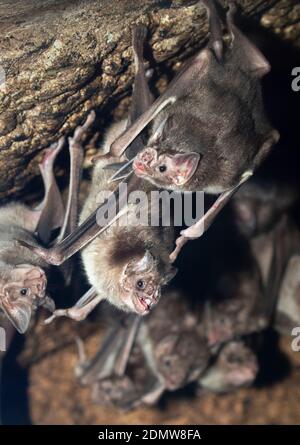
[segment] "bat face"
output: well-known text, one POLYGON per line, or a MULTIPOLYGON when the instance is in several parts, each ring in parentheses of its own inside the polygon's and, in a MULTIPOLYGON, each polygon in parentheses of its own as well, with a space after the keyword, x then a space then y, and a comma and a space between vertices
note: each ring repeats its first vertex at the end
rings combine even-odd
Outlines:
POLYGON ((0 306, 13 325, 20 333, 24 333, 27 329, 31 318, 32 311, 42 304, 45 298, 45 294, 47 282, 45 272, 40 268, 25 264, 15 266, 15 268, 3 274, 0 278, 0 306))
POLYGON ((158 366, 158 370, 160 374, 164 379, 164 384, 167 389, 172 391, 181 387, 185 384, 192 381, 197 378, 206 367, 208 359, 208 354, 206 349, 201 350, 202 346, 201 342, 197 341, 197 337, 190 333, 181 333, 177 334, 171 334, 161 340, 155 349, 155 355, 158 366))
POLYGON ((159 187, 174 190, 178 189, 186 185, 191 179, 197 170, 201 156, 197 153, 179 153, 174 151, 170 151, 162 154, 158 154, 157 149, 149 147, 141 151, 137 156, 133 163, 133 168, 136 175, 145 179, 159 187))
POLYGON ((258 370, 258 365, 257 360, 252 351, 241 342, 229 342, 222 350, 218 358, 219 364, 223 372, 224 378, 224 383, 232 387, 236 387, 249 386, 255 380, 258 370))
POLYGON ((236 300, 226 300, 215 305, 210 309, 208 325, 207 332, 207 337, 209 346, 213 346, 218 344, 223 343, 231 339, 236 335, 239 324, 238 322, 244 309, 244 302, 236 300))
POLYGON ((133 382, 127 375, 120 377, 115 376, 107 378, 99 381, 94 385, 93 390, 93 401, 102 405, 111 406, 113 405, 125 407, 130 405, 137 397, 137 392, 133 382))
POLYGON ((266 231, 270 228, 278 216, 278 213, 272 202, 265 202, 261 200, 259 196, 255 197, 246 197, 243 199, 238 198, 233 200, 233 206, 235 214, 235 220, 237 224, 240 231, 248 237, 252 237, 259 233, 266 231))
POLYGON ((176 273, 176 269, 170 267, 170 272, 163 275, 150 252, 148 250, 142 258, 136 257, 128 262, 124 269, 120 284, 121 292, 120 298, 121 300, 123 309, 141 315, 146 315, 150 310, 158 301, 161 295, 161 287, 171 280, 176 273))

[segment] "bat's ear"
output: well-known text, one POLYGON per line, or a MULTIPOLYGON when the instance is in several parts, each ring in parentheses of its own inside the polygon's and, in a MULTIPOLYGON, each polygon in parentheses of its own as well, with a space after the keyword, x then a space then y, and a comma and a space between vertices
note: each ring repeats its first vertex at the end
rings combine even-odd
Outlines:
POLYGON ((170 126, 168 124, 170 120, 169 116, 166 116, 158 126, 156 129, 154 129, 153 133, 150 139, 149 140, 149 146, 156 144, 162 137, 164 133, 168 128, 166 128, 170 126))
POLYGON ((124 275, 138 274, 150 271, 153 267, 155 262, 153 257, 149 251, 147 250, 143 257, 139 260, 138 261, 134 260, 129 261, 127 265, 125 266, 124 275))
POLYGON ((136 263, 135 271, 138 273, 140 273, 145 272, 151 270, 154 265, 154 259, 150 252, 147 250, 145 254, 142 258, 138 263, 136 263))
POLYGON ((156 348, 155 352, 158 357, 161 356, 163 356, 167 354, 171 351, 175 344, 178 340, 178 336, 175 334, 169 334, 169 335, 163 338, 156 347, 156 348))
POLYGON ((11 303, 5 300, 0 303, 5 314, 10 321, 19 333, 23 334, 27 331, 31 318, 32 310, 29 304, 22 301, 11 303))
POLYGON ((174 278, 178 271, 178 269, 174 267, 170 267, 172 268, 164 275, 163 284, 167 284, 174 278))
POLYGON ((251 73, 257 77, 262 77, 267 74, 270 70, 271 68, 269 63, 265 57, 263 55, 255 46, 251 44, 247 49, 247 57, 249 66, 251 73))
POLYGON ((191 179, 195 172, 198 166, 200 159, 200 154, 192 152, 193 153, 180 153, 173 156, 172 160, 174 164, 174 170, 176 173, 173 178, 175 185, 180 186, 185 184, 191 179))

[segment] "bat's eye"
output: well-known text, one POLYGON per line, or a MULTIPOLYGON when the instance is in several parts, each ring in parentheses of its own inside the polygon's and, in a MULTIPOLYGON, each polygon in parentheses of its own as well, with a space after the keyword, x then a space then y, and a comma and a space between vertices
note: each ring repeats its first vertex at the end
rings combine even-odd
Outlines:
POLYGON ((164 364, 168 369, 171 365, 171 359, 168 357, 167 356, 164 360, 164 364))
POLYGON ((24 296, 27 295, 28 291, 28 289, 26 288, 22 288, 20 291, 20 295, 24 296))
POLYGON ((164 164, 159 166, 159 171, 162 173, 166 171, 167 170, 167 166, 164 164))
MULTIPOLYGON (((237 363, 239 363, 239 361, 238 357, 237 357, 233 354, 229 354, 227 357, 227 359, 228 363, 232 364, 237 363)), ((242 360, 240 360, 240 363, 242 363, 242 360)))
POLYGON ((145 287, 145 281, 143 280, 138 280, 136 283, 136 287, 139 289, 144 289, 145 287))

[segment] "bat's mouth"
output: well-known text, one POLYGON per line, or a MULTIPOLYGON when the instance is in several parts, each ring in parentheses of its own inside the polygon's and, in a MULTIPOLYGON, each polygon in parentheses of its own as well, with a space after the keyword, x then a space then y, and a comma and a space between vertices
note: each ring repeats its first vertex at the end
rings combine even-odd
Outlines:
POLYGON ((150 312, 150 311, 156 304, 158 300, 158 299, 155 295, 151 296, 150 296, 146 294, 137 294, 135 298, 135 307, 137 312, 141 315, 145 315, 150 312))
POLYGON ((257 372, 257 368, 253 366, 246 367, 246 366, 231 372, 229 376, 231 381, 237 386, 246 385, 244 386, 249 385, 252 383, 256 376, 257 372))

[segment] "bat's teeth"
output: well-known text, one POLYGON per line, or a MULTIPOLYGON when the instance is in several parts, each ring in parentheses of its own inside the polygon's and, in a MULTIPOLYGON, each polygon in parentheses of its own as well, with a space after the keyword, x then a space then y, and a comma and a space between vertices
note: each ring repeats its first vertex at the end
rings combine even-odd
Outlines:
POLYGON ((150 298, 145 298, 145 301, 148 306, 151 306, 152 302, 152 299, 150 298))

